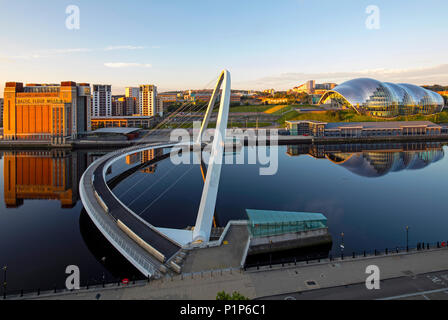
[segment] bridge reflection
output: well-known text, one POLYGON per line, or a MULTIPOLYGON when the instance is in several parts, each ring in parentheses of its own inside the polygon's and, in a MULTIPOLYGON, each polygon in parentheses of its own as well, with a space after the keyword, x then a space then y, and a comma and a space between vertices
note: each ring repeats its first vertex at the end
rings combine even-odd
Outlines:
POLYGON ((327 159, 357 175, 365 177, 378 177, 386 175, 393 172, 398 172, 404 170, 416 170, 424 168, 440 160, 444 157, 443 144, 436 142, 429 143, 389 144, 372 144, 332 145, 307 146, 299 145, 290 145, 287 149, 287 154, 291 156, 298 156, 306 154, 319 159, 327 159))
POLYGON ((113 247, 96 227, 83 208, 79 217, 79 227, 81 236, 90 252, 101 265, 103 265, 109 274, 97 275, 96 277, 88 280, 97 283, 101 283, 104 279, 106 282, 114 280, 126 278, 131 279, 141 279, 142 277, 141 273, 130 263, 113 247))

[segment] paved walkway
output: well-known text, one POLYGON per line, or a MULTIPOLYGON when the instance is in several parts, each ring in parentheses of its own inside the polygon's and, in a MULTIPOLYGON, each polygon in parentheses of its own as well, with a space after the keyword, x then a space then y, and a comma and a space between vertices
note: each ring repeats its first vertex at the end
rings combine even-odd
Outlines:
POLYGON ((384 280, 380 284, 380 290, 367 290, 364 283, 320 289, 302 292, 290 293, 281 295, 265 297, 260 300, 324 300, 371 300, 375 299, 382 300, 448 300, 448 270, 445 271, 418 275, 408 274, 402 277, 384 280))
POLYGON ((52 299, 179 299, 184 300, 207 299, 215 299, 218 292, 224 290, 228 292, 237 291, 251 299, 284 294, 302 292, 309 290, 364 283, 367 277, 365 270, 368 265, 376 265, 380 268, 382 280, 446 270, 448 265, 448 249, 438 249, 434 250, 414 252, 413 253, 356 259, 298 266, 291 265, 276 269, 265 269, 251 272, 233 271, 206 273, 181 278, 180 276, 171 280, 164 279, 155 281, 145 286, 114 289, 81 291, 73 294, 46 297, 52 299))
POLYGON ((239 268, 246 246, 249 236, 248 230, 246 225, 238 226, 240 225, 232 225, 227 233, 221 246, 201 249, 196 249, 189 252, 185 261, 182 267, 182 271, 185 273, 189 273, 200 272, 206 270, 212 270, 232 268, 239 268))

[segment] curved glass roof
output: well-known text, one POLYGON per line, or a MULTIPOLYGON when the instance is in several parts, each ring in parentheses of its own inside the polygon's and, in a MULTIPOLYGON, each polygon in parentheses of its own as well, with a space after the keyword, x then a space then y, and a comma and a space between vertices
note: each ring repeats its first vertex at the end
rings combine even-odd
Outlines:
POLYGON ((381 117, 395 117, 401 115, 424 114, 429 114, 441 112, 444 106, 444 101, 442 96, 437 93, 415 85, 409 84, 398 84, 383 82, 369 78, 359 78, 344 82, 332 90, 327 91, 322 97, 320 101, 321 104, 331 99, 336 101, 340 104, 353 108, 359 113, 364 114, 381 117))

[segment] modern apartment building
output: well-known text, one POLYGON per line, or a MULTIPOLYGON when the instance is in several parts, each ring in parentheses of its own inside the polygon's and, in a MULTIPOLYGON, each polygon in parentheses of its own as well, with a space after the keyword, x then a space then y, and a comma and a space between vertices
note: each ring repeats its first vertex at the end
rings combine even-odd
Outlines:
POLYGON ((24 87, 23 83, 15 82, 7 82, 4 91, 4 110, 3 115, 4 139, 11 140, 46 140, 57 144, 64 143, 67 138, 77 139, 80 134, 90 131, 91 127, 90 85, 85 83, 78 84, 71 81, 67 81, 60 84, 28 84, 24 87))
POLYGON ((137 99, 133 97, 115 96, 112 99, 112 116, 131 116, 137 114, 137 99))
POLYGON ((135 98, 135 103, 134 110, 132 114, 140 113, 139 103, 140 95, 140 88, 138 87, 126 87, 125 92, 125 97, 128 98, 135 98))
POLYGON ((112 98, 111 85, 102 85, 94 84, 92 94, 92 117, 107 116, 112 116, 112 98))
POLYGON ((123 111, 125 116, 131 116, 138 113, 138 98, 132 97, 125 97, 124 99, 123 97, 124 103, 124 107, 123 111))
POLYGON ((154 85, 140 85, 139 107, 140 115, 145 116, 157 116, 155 115, 163 116, 163 110, 161 110, 160 106, 157 102, 157 87, 154 85))
POLYGON ((337 86, 337 84, 335 83, 328 83, 316 84, 315 80, 309 80, 303 84, 293 88, 292 91, 297 93, 318 94, 324 94, 327 90, 331 90, 337 86))

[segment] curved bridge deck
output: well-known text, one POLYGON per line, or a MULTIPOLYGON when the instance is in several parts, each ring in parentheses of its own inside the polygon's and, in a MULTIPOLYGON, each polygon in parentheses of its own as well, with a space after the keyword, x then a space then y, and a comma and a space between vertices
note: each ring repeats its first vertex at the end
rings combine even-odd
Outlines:
MULTIPOLYGON (((180 251, 181 246, 161 233, 154 227, 135 214, 117 199, 107 184, 105 177, 105 172, 114 161, 130 153, 138 152, 145 146, 137 146, 108 154, 94 162, 86 171, 82 177, 80 182, 80 191, 81 199, 87 212, 97 227, 114 247, 123 255, 140 271, 146 276, 151 277, 156 277, 160 276, 160 270, 167 269, 162 267, 163 263, 167 263, 180 251), (123 230, 123 225, 145 243, 142 247, 139 243, 123 230), (155 250, 156 254, 151 254, 145 247, 146 245, 155 250)), ((171 147, 172 145, 163 144, 165 145, 155 145, 150 147, 171 147)))

